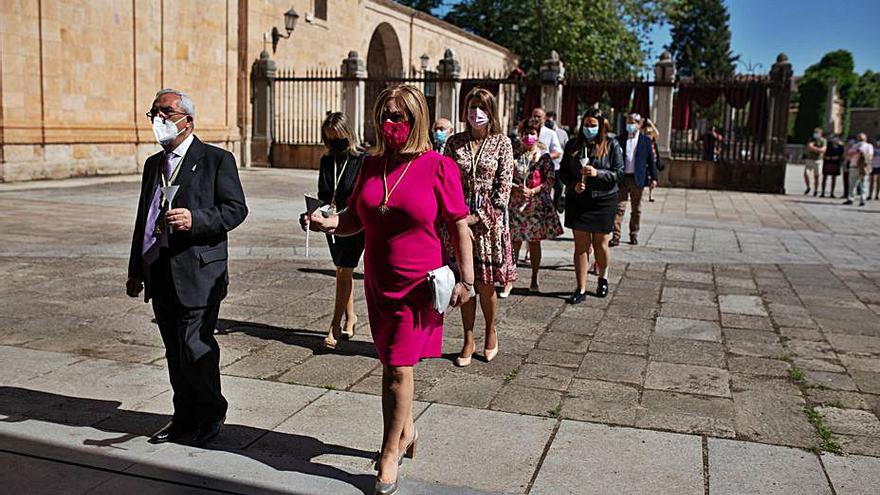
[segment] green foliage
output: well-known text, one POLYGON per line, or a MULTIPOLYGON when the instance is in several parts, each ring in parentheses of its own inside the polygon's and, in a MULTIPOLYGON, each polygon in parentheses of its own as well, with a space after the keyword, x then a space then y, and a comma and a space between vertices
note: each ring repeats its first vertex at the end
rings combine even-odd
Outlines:
POLYGON ((859 107, 866 107, 875 108, 880 107, 880 73, 876 73, 869 70, 859 77, 850 94, 850 107, 854 108, 859 107))
POLYGON ((822 416, 812 406, 808 406, 803 410, 808 420, 815 428, 820 440, 819 445, 813 450, 824 451, 840 455, 842 452, 841 446, 833 439, 831 430, 826 425, 822 416))
MULTIPOLYGON (((819 62, 807 68, 798 84, 798 113, 795 121, 793 141, 801 143, 805 143, 809 140, 814 128, 823 127, 825 116, 825 108, 828 96, 829 84, 832 80, 836 81, 839 93, 844 102, 844 115, 848 114, 847 110, 851 105, 851 100, 858 92, 856 87, 859 80, 854 71, 854 62, 852 54, 844 49, 826 53, 819 62)), ((844 126, 844 134, 848 126, 845 121, 844 126)))
POLYGON ((433 10, 441 6, 443 0, 396 0, 397 3, 410 7, 414 9, 422 11, 430 14, 433 10))
POLYGON ((644 66, 646 54, 642 47, 652 27, 663 22, 667 4, 672 0, 463 0, 451 9, 445 20, 503 46, 521 57, 521 68, 532 74, 537 73, 543 60, 548 58, 551 50, 557 50, 568 71, 583 71, 610 78, 624 78, 636 75, 644 66))
POLYGON ((690 77, 698 81, 725 79, 732 77, 734 73, 734 63, 738 60, 738 56, 733 56, 730 47, 731 33, 729 27, 729 14, 726 7, 721 0, 680 0, 671 7, 669 14, 672 40, 668 48, 675 60, 679 77, 690 77))

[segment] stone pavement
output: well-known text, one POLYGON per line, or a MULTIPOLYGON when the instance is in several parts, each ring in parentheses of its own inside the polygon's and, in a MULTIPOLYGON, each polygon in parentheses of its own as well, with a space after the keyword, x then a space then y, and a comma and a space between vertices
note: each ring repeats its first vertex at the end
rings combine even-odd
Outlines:
MULTIPOLYGON (((63 493, 106 494, 132 493, 193 494, 370 494, 374 475, 369 468, 382 432, 379 397, 247 378, 226 377, 224 383, 231 406, 223 435, 206 450, 173 444, 149 445, 144 438, 168 420, 170 390, 162 384, 166 374, 161 366, 88 358, 79 355, 0 346, 0 461, 0 481, 6 493, 53 494, 63 493)), ((870 494, 880 484, 880 461, 877 457, 818 455, 789 447, 493 411, 417 401, 415 411, 422 442, 419 454, 403 466, 402 493, 462 495, 514 493, 549 494, 617 493, 716 494, 870 494)))
MULTIPOLYGON (((640 493, 654 487, 656 493, 827 493, 829 479, 839 493, 864 493, 848 486, 876 486, 880 443, 880 263, 874 253, 880 239, 880 203, 862 209, 840 206, 837 200, 659 188, 656 203, 645 203, 641 246, 614 248, 610 295, 572 308, 562 301, 573 285, 570 236, 546 243, 541 295, 518 290, 499 307, 500 355, 490 364, 477 360, 470 368, 456 369, 449 362, 460 346, 460 316, 448 315, 444 345, 447 359, 426 360, 416 370, 420 424, 447 424, 421 450, 424 458, 401 471, 416 484, 411 493, 439 493, 459 487, 505 493, 640 493), (850 456, 813 453, 840 450, 850 456), (483 464, 499 461, 499 472, 483 464)), ((86 427, 126 436, 126 448, 134 451, 170 404, 162 371, 163 351, 148 306, 124 297, 123 286, 137 178, 0 186, 0 343, 8 356, 46 356, 47 366, 98 366, 115 379, 102 387, 89 373, 67 375, 37 366, 38 381, 0 380, 8 390, 0 405, 65 438, 86 427), (73 401, 75 420, 18 408, 31 394, 38 404, 73 401), (128 415, 147 424, 135 431, 97 424, 108 416, 91 415, 96 406, 101 414, 128 415), (118 401, 109 412, 88 400, 118 401)), ((225 435, 215 462, 229 464, 228 456, 277 439, 268 450, 301 467, 294 471, 311 476, 283 486, 302 493, 336 493, 337 488, 315 488, 347 476, 324 466, 347 467, 361 477, 369 464, 361 455, 377 446, 379 369, 364 317, 355 339, 329 354, 319 349, 332 311, 333 278, 322 237, 312 237, 312 258, 304 258, 305 235, 293 226, 303 192, 313 190, 314 172, 246 170, 241 171, 252 215, 232 236, 231 285, 219 326, 224 384, 243 409, 225 435)), ((246 492, 283 469, 261 457, 243 464, 233 491, 246 492)), ((53 448, 7 449, 1 437, 0 450, 31 455, 26 462, 55 462, 53 448)), ((5 424, 3 436, 14 437, 28 421, 5 424)), ((189 473, 195 485, 225 490, 204 480, 211 476, 189 473)), ((356 283, 357 311, 365 317, 361 280, 356 283)), ((137 475, 138 479, 178 479, 161 475, 137 475)), ((124 476, 107 483, 135 483, 124 476)), ((100 456, 116 450, 104 444, 100 456)))

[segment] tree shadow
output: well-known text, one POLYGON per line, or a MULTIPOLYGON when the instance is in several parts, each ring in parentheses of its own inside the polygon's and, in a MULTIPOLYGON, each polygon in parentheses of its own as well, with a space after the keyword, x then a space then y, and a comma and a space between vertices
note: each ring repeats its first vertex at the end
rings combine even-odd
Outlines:
POLYGON ((265 324, 220 318, 216 326, 216 335, 229 335, 237 333, 242 333, 249 336, 265 340, 275 340, 286 344, 309 349, 316 355, 333 353, 348 356, 364 356, 378 359, 374 343, 354 340, 340 341, 335 350, 327 350, 323 345, 326 333, 317 331, 300 329, 291 329, 265 324))
MULTIPOLYGON (((15 387, 0 386, 0 416, 0 423, 13 423, 34 420, 75 427, 93 428, 105 432, 119 434, 112 438, 83 440, 83 446, 124 449, 121 444, 149 436, 169 421, 166 415, 120 409, 121 402, 67 396, 15 387)), ((354 474, 330 465, 313 462, 314 458, 329 454, 373 460, 376 453, 334 444, 329 444, 308 436, 278 432, 242 425, 230 424, 224 426, 218 439, 202 449, 226 452, 247 457, 280 471, 286 471, 339 480, 355 487, 365 494, 373 493, 374 475, 354 474), (254 447, 258 443, 266 447, 254 447)), ((96 452, 78 451, 55 445, 41 446, 41 451, 50 450, 66 451, 60 460, 91 466, 106 466, 106 456, 96 452)), ((7 437, 12 445, 25 440, 7 437)), ((241 493, 251 492, 248 486, 241 486, 241 493)))

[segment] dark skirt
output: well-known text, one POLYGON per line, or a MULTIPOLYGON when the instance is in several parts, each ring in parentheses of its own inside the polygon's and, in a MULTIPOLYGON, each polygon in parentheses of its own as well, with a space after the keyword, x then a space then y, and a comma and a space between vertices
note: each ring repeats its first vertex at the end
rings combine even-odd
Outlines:
POLYGON ((566 192, 565 225, 569 229, 594 233, 612 233, 618 202, 617 189, 597 197, 592 197, 590 190, 580 194, 574 193, 573 189, 566 192))
POLYGON ((840 160, 829 160, 827 159, 823 161, 822 168, 822 175, 829 176, 836 176, 840 175, 841 169, 841 164, 840 160))
POLYGON ((362 232, 356 235, 347 237, 335 237, 326 235, 333 262, 336 267, 347 268, 357 268, 362 254, 364 250, 364 235, 362 232))

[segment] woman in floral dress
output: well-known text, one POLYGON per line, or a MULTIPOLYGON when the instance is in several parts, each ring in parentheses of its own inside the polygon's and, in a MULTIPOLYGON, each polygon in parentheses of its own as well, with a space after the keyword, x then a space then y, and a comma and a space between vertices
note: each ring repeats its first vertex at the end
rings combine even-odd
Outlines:
MULTIPOLYGON (((513 164, 512 147, 510 141, 502 132, 497 116, 495 98, 488 90, 476 88, 466 95, 466 130, 448 138, 444 153, 457 163, 461 172, 464 195, 470 210, 468 223, 473 234, 473 257, 476 289, 486 325, 486 336, 484 344, 484 359, 490 362, 498 352, 498 345, 495 318, 498 303, 495 286, 506 286, 516 279, 516 267, 512 259, 510 234, 507 223, 507 207, 510 195, 513 164)), ((462 349, 455 362, 458 367, 470 365, 475 348, 473 329, 476 315, 476 300, 463 304, 461 311, 464 329, 464 341, 462 349)))
MULTIPOLYGON (((550 195, 555 181, 554 165, 545 147, 538 141, 541 125, 540 120, 532 118, 520 126, 519 133, 523 148, 523 153, 518 159, 514 168, 513 183, 509 208, 509 225, 513 246, 514 257, 518 258, 520 248, 523 242, 528 242, 530 260, 532 272, 530 290, 535 293, 540 291, 538 276, 541 260, 541 240, 557 238, 562 232, 562 227, 550 195)), ((509 292, 512 287, 512 283, 505 288, 505 292, 509 292)))

